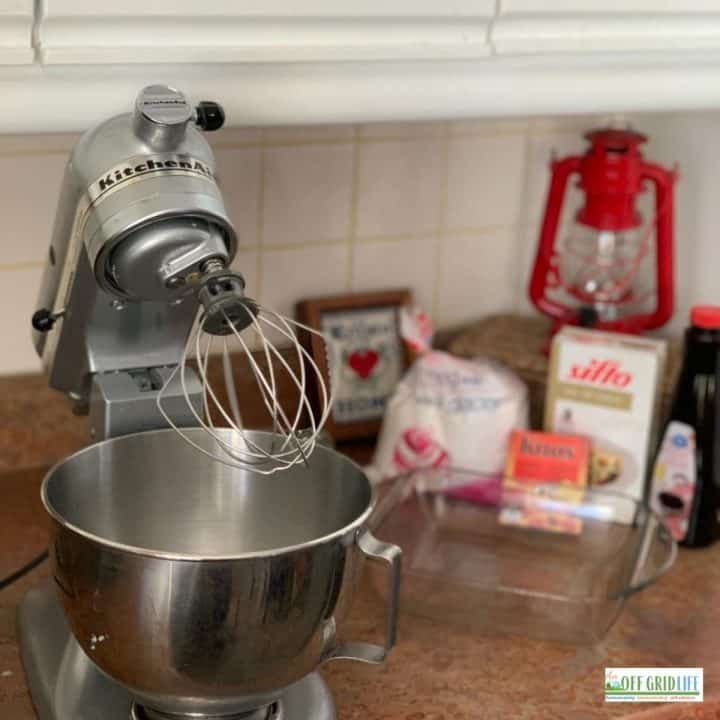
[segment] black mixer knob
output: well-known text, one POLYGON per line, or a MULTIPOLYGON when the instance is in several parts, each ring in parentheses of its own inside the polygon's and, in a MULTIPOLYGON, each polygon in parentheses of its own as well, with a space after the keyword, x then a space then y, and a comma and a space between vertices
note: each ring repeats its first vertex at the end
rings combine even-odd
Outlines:
POLYGON ((40 332, 47 332, 53 327, 57 318, 49 309, 39 309, 33 314, 31 322, 34 329, 40 332))
POLYGON ((212 131, 220 129, 223 125, 225 121, 225 114, 223 109, 218 103, 209 101, 201 101, 196 108, 196 123, 203 131, 212 131))

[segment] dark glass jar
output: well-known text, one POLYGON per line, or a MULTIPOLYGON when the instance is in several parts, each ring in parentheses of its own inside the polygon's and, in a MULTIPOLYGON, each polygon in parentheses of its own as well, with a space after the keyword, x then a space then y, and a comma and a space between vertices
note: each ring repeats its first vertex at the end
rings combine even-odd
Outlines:
POLYGON ((676 386, 669 417, 664 430, 662 442, 656 463, 654 485, 655 500, 678 541, 686 547, 700 547, 708 545, 718 538, 717 501, 720 496, 718 464, 720 460, 720 447, 717 436, 720 428, 720 410, 716 390, 718 382, 720 347, 720 307, 696 306, 691 310, 691 325, 686 329, 682 367, 676 386), (665 476, 662 482, 658 482, 658 468, 664 466, 665 476))

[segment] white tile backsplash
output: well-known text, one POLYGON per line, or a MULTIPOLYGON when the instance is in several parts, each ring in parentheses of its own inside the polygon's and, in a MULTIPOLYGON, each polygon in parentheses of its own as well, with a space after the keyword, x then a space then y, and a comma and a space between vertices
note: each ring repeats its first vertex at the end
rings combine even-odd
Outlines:
POLYGON ((236 127, 232 128, 224 128, 221 133, 210 133, 207 137, 208 141, 217 152, 217 148, 251 145, 258 145, 262 142, 263 130, 259 127, 236 127))
MULTIPOLYGON (((536 247, 553 152, 562 155, 584 149, 583 132, 609 120, 617 125, 632 124, 652 137, 645 156, 664 165, 679 164, 680 175, 676 195, 677 312, 668 330, 675 332, 685 325, 690 305, 696 302, 720 303, 718 223, 720 210, 717 170, 720 165, 720 112, 610 117, 588 116, 458 120, 449 122, 230 129, 211 135, 228 212, 238 230, 241 251, 234 264, 246 277, 249 295, 286 314, 301 297, 409 286, 440 328, 468 322, 490 312, 517 310, 535 312, 526 299, 527 280, 536 247)), ((0 318, 6 335, 0 358, 0 374, 39 370, 28 329, 50 236, 64 163, 76 136, 70 135, 0 136, 0 175, 2 182, 3 237, 0 241, 0 318)), ((566 220, 574 210, 572 200, 565 209, 566 220)))
POLYGON ((522 192, 524 187, 526 137, 521 134, 498 135, 451 138, 449 145, 448 194, 446 227, 451 230, 503 225, 516 225, 523 202, 522 192))
POLYGON ((464 119, 451 121, 449 125, 450 135, 520 134, 525 134, 529 128, 530 118, 484 118, 480 119, 464 119))
POLYGON ((232 263, 231 267, 242 275, 246 284, 246 294, 252 298, 258 298, 260 290, 259 283, 259 276, 260 252, 256 250, 245 250, 241 249, 237 253, 232 263))
POLYGON ((357 237, 391 236, 435 233, 439 228, 444 182, 444 143, 437 139, 422 139, 364 143, 360 145, 357 196, 357 237))
POLYGON ((720 304, 720 283, 718 279, 718 268, 720 264, 720 242, 718 228, 720 224, 720 190, 718 186, 718 169, 720 165, 720 145, 716 140, 720 130, 720 113, 698 113, 694 114, 666 114, 648 117, 641 127, 651 139, 647 151, 648 156, 666 166, 678 165, 679 178, 676 184, 675 201, 675 258, 677 299, 674 317, 669 326, 670 331, 678 332, 687 325, 691 305, 697 303, 720 304))
POLYGON ((288 126, 268 127, 263 130, 263 137, 267 143, 302 143, 315 141, 326 143, 331 140, 351 141, 355 133, 355 125, 345 124, 347 125, 301 126, 288 126))
POLYGON ((60 134, 24 135, 9 134, 0 136, 0 155, 12 154, 20 155, 24 157, 31 154, 42 155, 58 153, 68 155, 80 136, 72 133, 64 133, 60 134))
POLYGON ((41 365, 32 343, 30 319, 35 309, 36 296, 42 273, 42 267, 2 271, 0 286, 0 327, 4 328, 5 335, 0 350, 0 373, 7 374, 40 371, 41 365))
POLYGON ((252 247, 259 243, 260 215, 261 163, 262 150, 258 147, 238 148, 233 147, 217 152, 217 169, 225 205, 238 236, 239 247, 252 247))
POLYGON ((353 146, 349 143, 269 147, 264 152, 264 193, 262 217, 263 244, 267 246, 288 245, 300 245, 304 243, 345 239, 349 236, 353 167, 353 146))
POLYGON ((514 301, 518 269, 515 256, 515 233, 510 228, 450 234, 444 239, 439 275, 436 321, 439 327, 450 327, 463 324, 488 314, 504 311, 511 307, 514 301))
POLYGON ((416 300, 421 307, 428 312, 432 311, 434 304, 434 282, 436 275, 437 247, 438 241, 434 236, 393 240, 387 240, 359 243, 354 246, 352 258, 352 289, 356 291, 394 289, 404 287, 411 289, 416 300))
POLYGON ((621 114, 609 115, 586 115, 560 116, 543 116, 530 118, 530 128, 533 135, 545 133, 558 134, 573 132, 581 143, 583 132, 590 128, 599 127, 609 124, 619 127, 628 126, 629 118, 621 114))
POLYGON ((2 184, 2 238, 0 242, 0 267, 26 263, 44 261, 47 256, 58 197, 67 156, 60 153, 19 155, 14 154, 0 155, 0 177, 8 179, 2 184))
POLYGON ((441 137, 447 132, 448 124, 444 122, 427 122, 405 123, 378 122, 359 126, 359 137, 365 139, 395 139, 406 140, 409 138, 436 137, 441 137))
POLYGON ((263 251, 261 261, 261 283, 260 302, 282 314, 293 315, 295 303, 301 298, 327 295, 349 291, 349 244, 343 243, 324 246, 304 247, 263 251))

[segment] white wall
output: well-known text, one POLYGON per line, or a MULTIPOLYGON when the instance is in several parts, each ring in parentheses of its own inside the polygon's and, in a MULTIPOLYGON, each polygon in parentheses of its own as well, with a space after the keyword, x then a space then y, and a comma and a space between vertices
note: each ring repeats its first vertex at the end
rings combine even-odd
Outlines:
MULTIPOLYGON (((236 264, 246 276, 249 293, 286 314, 302 296, 410 285, 440 327, 448 327, 501 310, 531 311, 524 295, 543 205, 551 151, 580 151, 582 131, 597 125, 602 118, 575 117, 499 121, 490 120, 441 123, 226 130, 213 137, 226 203, 239 232, 242 249, 236 264)), ((4 334, 0 349, 0 375, 40 369, 30 342, 30 319, 48 245, 63 166, 75 136, 0 136, 0 182, 3 236, 0 242, 0 321, 4 334)), ((720 282, 716 281, 720 257, 720 113, 636 116, 632 124, 652 137, 646 154, 657 162, 680 165, 676 218, 678 309, 670 330, 683 328, 691 302, 720 302, 720 282)))

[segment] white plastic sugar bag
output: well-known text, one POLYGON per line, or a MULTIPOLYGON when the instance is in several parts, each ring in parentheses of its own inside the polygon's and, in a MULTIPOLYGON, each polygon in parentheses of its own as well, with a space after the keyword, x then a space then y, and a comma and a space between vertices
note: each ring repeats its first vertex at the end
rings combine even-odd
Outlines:
POLYGON ((427 317, 415 310, 409 310, 401 317, 401 330, 406 341, 419 356, 398 384, 387 405, 370 473, 374 478, 385 479, 414 469, 444 468, 467 469, 477 473, 479 478, 494 478, 493 488, 497 491, 504 467, 510 431, 517 428, 526 428, 528 423, 528 399, 526 386, 513 372, 496 362, 485 358, 463 359, 444 352, 430 350, 430 330, 427 317))

